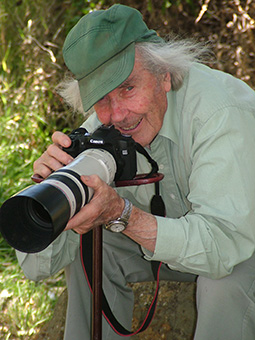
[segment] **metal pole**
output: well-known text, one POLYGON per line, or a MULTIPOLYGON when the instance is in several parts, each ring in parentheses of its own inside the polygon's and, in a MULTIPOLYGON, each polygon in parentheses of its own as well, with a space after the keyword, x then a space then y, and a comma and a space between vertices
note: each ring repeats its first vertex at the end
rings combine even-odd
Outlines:
POLYGON ((92 340, 102 340, 102 226, 97 226, 93 231, 93 302, 92 325, 92 340))

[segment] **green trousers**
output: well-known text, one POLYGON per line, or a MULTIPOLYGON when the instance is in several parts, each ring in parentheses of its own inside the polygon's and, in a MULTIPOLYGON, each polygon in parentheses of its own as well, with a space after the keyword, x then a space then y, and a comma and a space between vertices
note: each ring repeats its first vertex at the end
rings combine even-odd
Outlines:
MULTIPOLYGON (((236 266, 232 274, 227 277, 218 280, 214 280, 191 274, 174 271, 164 264, 160 271, 160 279, 173 281, 190 282, 197 281, 197 308, 198 314, 194 340, 255 340, 255 255, 252 258, 236 266)), ((154 280, 151 263, 145 260, 139 246, 124 235, 104 231, 103 258, 103 289, 113 313, 126 329, 131 329, 134 298, 132 289, 127 286, 127 282, 141 282, 154 280)), ((92 313, 91 308, 92 298, 82 267, 80 256, 78 254, 75 261, 66 268, 66 274, 68 289, 68 303, 65 334, 64 340, 91 340, 91 323, 92 313)), ((104 340, 117 340, 125 338, 115 333, 103 317, 102 331, 104 340)))

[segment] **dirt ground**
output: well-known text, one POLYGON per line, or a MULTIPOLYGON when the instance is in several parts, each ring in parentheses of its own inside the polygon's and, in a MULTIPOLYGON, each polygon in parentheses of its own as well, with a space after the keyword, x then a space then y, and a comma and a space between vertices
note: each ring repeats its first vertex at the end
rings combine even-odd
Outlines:
MULTIPOLYGON (((135 340, 158 340, 162 339, 173 340, 192 340, 196 318, 195 299, 195 288, 197 286, 193 283, 178 283, 161 281, 156 312, 151 324, 145 331, 132 337, 135 340)), ((53 319, 43 326, 39 333, 30 340, 63 340, 65 318, 66 304, 66 290, 60 297, 54 311, 54 315, 53 319)), ((146 283, 131 284, 135 295, 135 302, 133 320, 133 330, 138 329, 144 319, 155 291, 155 283, 146 283)))
MULTIPOLYGON (((195 289, 196 285, 193 283, 177 283, 162 281, 160 284, 160 290, 156 312, 155 316, 149 328, 144 332, 132 337, 132 339, 141 340, 158 340, 162 339, 173 340, 191 340, 193 336, 196 318, 195 297, 195 289)), ((136 330, 148 308, 148 300, 151 301, 151 295, 149 300, 147 291, 154 292, 155 283, 144 284, 140 283, 133 287, 135 292, 135 304, 133 321, 133 325, 136 330)))

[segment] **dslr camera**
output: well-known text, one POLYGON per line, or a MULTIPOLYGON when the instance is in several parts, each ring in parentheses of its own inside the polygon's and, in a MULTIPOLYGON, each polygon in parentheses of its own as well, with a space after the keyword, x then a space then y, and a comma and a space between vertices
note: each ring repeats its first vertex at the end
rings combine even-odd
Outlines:
POLYGON ((112 126, 108 126, 102 125, 96 130, 91 134, 87 132, 85 128, 80 128, 73 130, 69 136, 72 142, 70 147, 63 149, 73 157, 77 157, 79 154, 88 149, 103 149, 111 154, 115 160, 117 169, 115 174, 114 181, 130 180, 134 178, 136 174, 137 170, 136 163, 136 144, 130 135, 123 135, 116 129, 112 126))
POLYGON ((39 184, 35 184, 27 188, 5 201, 0 210, 0 230, 3 236, 12 247, 22 252, 33 253, 41 251, 56 239, 64 229, 69 219, 73 217, 83 206, 89 202, 93 195, 93 190, 85 185, 80 178, 83 175, 89 175, 96 174, 109 185, 116 181, 122 181, 129 180, 135 177, 137 171, 136 152, 136 144, 132 137, 122 134, 112 126, 106 126, 102 125, 91 134, 82 128, 76 129, 69 135, 72 142, 70 147, 63 149, 75 159, 68 165, 61 168, 53 173, 39 184))

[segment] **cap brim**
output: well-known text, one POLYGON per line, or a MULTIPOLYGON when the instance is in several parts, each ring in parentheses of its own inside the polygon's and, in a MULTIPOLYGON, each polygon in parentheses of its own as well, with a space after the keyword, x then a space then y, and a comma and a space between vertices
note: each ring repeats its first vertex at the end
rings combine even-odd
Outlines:
POLYGON ((84 111, 88 111, 92 106, 107 94, 116 88, 124 82, 128 78, 132 71, 134 66, 135 56, 135 43, 133 42, 127 47, 122 51, 109 60, 108 60, 98 68, 82 79, 79 82, 80 93, 83 105, 84 111))

